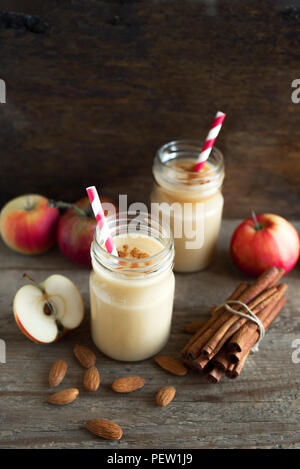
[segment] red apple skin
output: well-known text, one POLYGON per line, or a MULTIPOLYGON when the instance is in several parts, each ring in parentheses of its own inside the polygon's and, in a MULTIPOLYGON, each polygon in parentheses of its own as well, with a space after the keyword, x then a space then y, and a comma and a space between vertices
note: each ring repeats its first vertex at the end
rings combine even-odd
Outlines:
POLYGON ((7 203, 1 211, 0 218, 0 232, 5 243, 12 249, 23 254, 39 254, 48 250, 54 243, 56 239, 56 229, 59 218, 59 212, 56 208, 48 207, 48 199, 40 195, 34 194, 28 194, 16 198, 7 203))
MULTIPOLYGON (((89 199, 85 197, 74 204, 88 213, 88 216, 79 216, 72 208, 67 210, 64 215, 60 219, 57 229, 57 241, 62 254, 77 264, 90 268, 91 264, 90 248, 93 240, 94 232, 96 225, 96 221, 92 215, 89 199)), ((109 199, 101 196, 101 203, 112 203, 116 211, 117 211, 116 205, 109 199)))
POLYGON ((27 338, 28 338, 32 341, 38 344, 43 344, 43 342, 41 342, 36 339, 29 334, 23 326, 18 317, 14 312, 14 314, 15 320, 19 328, 27 338))
MULTIPOLYGON (((14 317, 17 324, 22 333, 29 339, 33 342, 39 344, 46 344, 46 345, 57 342, 58 341, 71 331, 73 329, 64 329, 62 333, 60 334, 58 333, 54 341, 52 342, 47 342, 47 343, 40 341, 29 334, 27 330, 24 327, 16 313, 14 313, 14 317)), ((79 327, 80 323, 77 327, 79 327)))
POLYGON ((249 275, 257 277, 268 267, 273 266, 282 267, 287 273, 294 267, 298 260, 300 247, 299 236, 295 228, 286 220, 282 217, 272 214, 262 214, 257 216, 257 220, 262 229, 255 230, 255 223, 253 219, 249 218, 242 222, 234 231, 231 241, 230 249, 233 260, 241 269, 249 275))

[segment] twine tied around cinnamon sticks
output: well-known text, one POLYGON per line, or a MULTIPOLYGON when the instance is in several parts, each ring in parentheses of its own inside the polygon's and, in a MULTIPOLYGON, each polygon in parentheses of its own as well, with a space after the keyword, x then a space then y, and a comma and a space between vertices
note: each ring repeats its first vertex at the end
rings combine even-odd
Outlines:
POLYGON ((250 320, 251 321, 258 325, 259 331, 259 338, 255 344, 252 348, 252 352, 258 352, 259 350, 259 345, 262 339, 264 338, 265 334, 265 329, 263 324, 259 318, 248 306, 248 305, 238 300, 229 300, 215 308, 215 312, 222 308, 224 308, 228 311, 232 313, 250 320), (248 314, 242 312, 235 309, 230 306, 232 304, 237 304, 241 306, 246 310, 248 314))
POLYGON ((244 282, 240 283, 231 295, 220 305, 211 309, 211 318, 202 325, 186 345, 182 351, 185 364, 197 371, 204 372, 210 382, 215 383, 219 382, 223 374, 232 379, 236 378, 242 370, 250 351, 262 340, 265 331, 272 323, 278 315, 286 302, 285 294, 287 287, 286 283, 278 284, 285 271, 274 266, 269 268, 257 279, 251 284, 244 282), (233 304, 234 308, 229 305, 233 304))

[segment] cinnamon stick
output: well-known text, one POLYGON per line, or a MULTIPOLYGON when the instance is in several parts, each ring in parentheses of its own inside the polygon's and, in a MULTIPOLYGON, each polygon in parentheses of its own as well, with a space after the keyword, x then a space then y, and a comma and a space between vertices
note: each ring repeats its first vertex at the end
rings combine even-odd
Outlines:
MULTIPOLYGON (((272 295, 260 304, 256 308, 252 310, 256 315, 262 322, 264 325, 264 322, 270 313, 279 301, 283 294, 282 288, 277 289, 279 290, 275 289, 276 293, 272 295)), ((228 354, 229 343, 225 348, 221 348, 213 359, 213 362, 218 366, 226 370, 228 369, 230 363, 237 363, 238 361, 234 354, 228 354)), ((226 340, 231 337, 234 330, 239 329, 241 325, 248 321, 246 318, 241 317, 229 330, 227 335, 226 340)), ((253 323, 253 325, 257 327, 257 325, 253 323)), ((223 341, 219 342, 223 345, 223 341)))
MULTIPOLYGON (((197 341, 218 319, 221 314, 222 314, 222 310, 217 310, 219 311, 213 313, 211 317, 196 333, 190 340, 186 345, 182 351, 183 356, 192 359, 199 355, 200 348, 198 351, 197 341)), ((226 301, 237 299, 241 294, 241 293, 247 289, 248 283, 242 281, 235 290, 227 299, 226 301)))
MULTIPOLYGON (((223 336, 215 347, 215 349, 210 352, 209 358, 212 359, 229 339, 247 322, 247 318, 240 317, 237 315, 233 315, 239 318, 235 320, 223 336)), ((270 296, 266 298, 254 308, 253 307, 255 301, 249 303, 248 307, 249 306, 254 313, 254 314, 258 315, 267 308, 270 303, 274 304, 274 302, 278 297, 278 293, 277 289, 270 289, 270 296)), ((220 331, 220 338, 222 335, 222 331, 220 331)))
POLYGON ((251 349, 249 349, 241 358, 239 362, 235 365, 234 364, 234 368, 229 372, 229 370, 228 369, 227 375, 230 379, 234 379, 238 377, 240 374, 251 351, 251 349))
POLYGON ((238 375, 236 371, 236 365, 232 363, 231 363, 225 373, 227 377, 231 379, 236 379, 234 378, 238 377, 238 375))
POLYGON ((198 321, 192 321, 188 323, 184 326, 184 331, 190 334, 194 334, 208 321, 200 320, 198 321))
MULTIPOLYGON (((230 363, 226 370, 224 370, 228 378, 233 379, 237 378, 240 374, 249 355, 253 346, 254 346, 259 337, 258 331, 255 332, 257 333, 252 335, 243 351, 235 355, 237 358, 237 363, 230 363)), ((263 323, 266 331, 268 328, 281 311, 286 302, 286 298, 282 297, 276 304, 271 311, 269 315, 265 319, 263 323)))
MULTIPOLYGON (((192 361, 187 359, 184 359, 183 362, 183 364, 190 368, 191 369, 195 371, 199 371, 199 369, 195 366, 194 366, 192 361)), ((201 369, 200 371, 202 371, 201 369)))
MULTIPOLYGON (((208 380, 213 383, 219 382, 224 374, 233 379, 239 375, 252 348, 259 338, 259 329, 257 324, 247 318, 241 317, 237 314, 232 313, 224 308, 218 310, 214 308, 210 320, 197 331, 183 350, 184 361, 188 366, 198 371, 204 372, 208 380), (241 347, 241 352, 227 350, 233 339, 237 339, 241 347)), ((283 296, 288 286, 284 284, 275 287, 284 273, 283 269, 271 267, 250 286, 245 283, 240 284, 233 293, 226 301, 237 299, 246 304, 260 319, 266 330, 278 314, 286 301, 283 296)), ((243 305, 234 305, 233 309, 241 309, 243 305)))
MULTIPOLYGON (((251 334, 250 330, 247 337, 243 339, 244 343, 241 351, 235 351, 228 354, 231 362, 235 364, 239 363, 242 359, 245 354, 253 347, 259 338, 259 332, 256 325, 256 327, 251 334)), ((281 297, 273 306, 268 308, 268 311, 264 318, 260 318, 264 327, 266 331, 271 324, 278 315, 286 302, 286 297, 281 297)))
MULTIPOLYGON (((249 320, 246 320, 244 325, 236 332, 230 340, 228 344, 228 350, 232 352, 241 352, 243 348, 248 341, 251 336, 258 332, 258 326, 253 322, 249 320)), ((257 314, 260 320, 264 323, 268 316, 272 311, 272 310, 283 296, 287 289, 287 284, 282 284, 278 286, 277 292, 274 296, 273 301, 268 304, 266 308, 262 309, 260 313, 257 314)))
POLYGON ((221 369, 217 367, 214 367, 208 372, 206 376, 209 382, 213 384, 217 384, 221 379, 224 374, 224 370, 221 369))
MULTIPOLYGON (((221 314, 217 315, 218 311, 214 314, 213 319, 217 314, 216 320, 212 321, 207 328, 203 332, 200 328, 199 334, 192 343, 184 348, 184 354, 193 359, 197 357, 202 350, 203 347, 225 323, 233 317, 232 313, 228 312, 225 308, 220 309, 221 314)), ((242 302, 247 304, 257 296, 261 294, 278 275, 278 269, 275 267, 270 267, 251 285, 239 294, 239 296, 235 295, 233 299, 237 299, 242 302)), ((228 329, 232 323, 231 323, 225 325, 224 329, 228 329)), ((207 354, 209 357, 211 350, 209 347, 207 354)), ((236 309, 241 309, 241 306, 236 309)), ((235 294, 238 289, 234 292, 235 294)))
POLYGON ((193 369, 197 369, 199 371, 203 371, 208 363, 209 363, 210 359, 206 357, 200 356, 199 357, 193 360, 189 360, 193 369))
MULTIPOLYGON (((231 316, 216 332, 210 339, 203 347, 201 351, 202 354, 211 357, 217 353, 222 347, 228 339, 230 337, 245 323, 247 322, 247 318, 244 318, 229 312, 231 316)), ((250 302, 249 301, 248 307, 256 314, 261 310, 266 307, 268 303, 272 301, 272 297, 277 293, 277 289, 274 287, 265 290, 259 295, 250 302)), ((233 305, 233 308, 238 311, 242 309, 242 306, 238 305, 233 305)))
POLYGON ((220 350, 213 359, 212 362, 213 366, 218 368, 225 372, 231 364, 231 361, 227 351, 224 347, 223 349, 220 350))
POLYGON ((285 273, 285 270, 283 268, 279 267, 277 268, 278 270, 278 274, 275 278, 274 281, 268 286, 271 287, 276 286, 281 278, 282 278, 285 273))

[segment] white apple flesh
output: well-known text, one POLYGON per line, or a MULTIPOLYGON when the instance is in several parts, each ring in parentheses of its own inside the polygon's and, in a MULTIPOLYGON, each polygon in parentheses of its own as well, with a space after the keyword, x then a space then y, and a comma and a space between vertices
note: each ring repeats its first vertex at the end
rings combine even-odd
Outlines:
POLYGON ((79 291, 73 282, 66 277, 61 275, 56 274, 49 277, 39 285, 25 285, 18 291, 14 299, 13 309, 15 318, 18 325, 25 335, 35 342, 40 343, 51 343, 59 339, 69 330, 77 328, 83 320, 84 314, 84 307, 82 297, 79 291))

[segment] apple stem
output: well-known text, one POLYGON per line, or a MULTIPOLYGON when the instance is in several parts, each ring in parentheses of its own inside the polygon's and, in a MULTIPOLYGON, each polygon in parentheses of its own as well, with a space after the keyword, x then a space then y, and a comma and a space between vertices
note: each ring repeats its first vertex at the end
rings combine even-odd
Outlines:
POLYGON ((79 207, 74 204, 61 201, 49 200, 48 205, 50 207, 54 207, 60 209, 68 209, 70 208, 74 210, 78 215, 86 217, 87 215, 87 214, 84 210, 79 208, 79 207))
POLYGON ((254 227, 256 231, 261 230, 263 228, 261 224, 258 222, 256 214, 254 210, 251 212, 254 223, 254 227))
POLYGON ((29 274, 25 272, 24 274, 23 272, 23 277, 27 278, 29 280, 38 288, 45 294, 45 292, 44 288, 33 279, 29 274))

